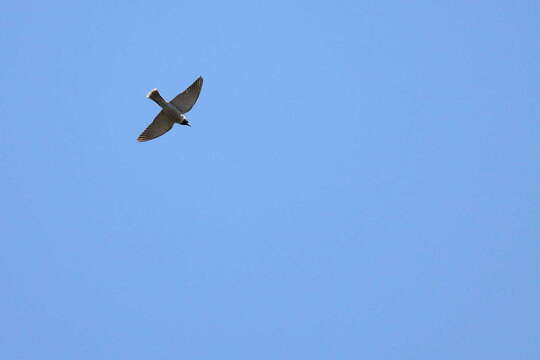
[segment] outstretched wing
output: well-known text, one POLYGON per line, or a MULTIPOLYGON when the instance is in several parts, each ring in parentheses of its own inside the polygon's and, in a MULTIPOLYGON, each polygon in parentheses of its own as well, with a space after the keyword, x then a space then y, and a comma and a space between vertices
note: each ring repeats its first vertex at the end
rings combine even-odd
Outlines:
POLYGON ((183 113, 187 113, 193 106, 197 100, 199 96, 202 86, 203 82, 203 78, 199 77, 185 90, 169 102, 175 106, 183 113))
POLYGON ((137 141, 142 142, 154 139, 164 134, 171 129, 174 123, 175 122, 165 115, 164 111, 160 111, 151 124, 141 133, 137 139, 137 141))

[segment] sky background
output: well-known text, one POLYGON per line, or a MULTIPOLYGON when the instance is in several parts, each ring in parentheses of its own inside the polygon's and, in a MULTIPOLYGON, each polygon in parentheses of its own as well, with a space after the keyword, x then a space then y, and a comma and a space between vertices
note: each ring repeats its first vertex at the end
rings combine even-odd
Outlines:
POLYGON ((540 129, 540 3, 536 1, 275 1, 85 1, 4 1, 0 13, 0 113, 3 125, 0 134, 0 359, 536 359, 540 358, 540 129), (169 100, 201 75, 206 79, 198 102, 188 116, 194 127, 176 126, 163 137, 143 144, 134 141, 160 109, 144 95, 155 86, 169 100))

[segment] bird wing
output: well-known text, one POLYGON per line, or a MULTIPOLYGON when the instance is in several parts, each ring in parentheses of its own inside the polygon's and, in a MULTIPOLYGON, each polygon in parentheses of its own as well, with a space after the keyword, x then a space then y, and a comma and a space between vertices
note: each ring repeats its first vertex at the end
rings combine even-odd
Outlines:
POLYGON ((174 121, 167 116, 164 111, 160 111, 149 126, 141 133, 137 139, 137 141, 142 142, 154 139, 164 134, 172 128, 174 121))
POLYGON ((203 78, 199 77, 185 90, 169 102, 175 106, 183 113, 187 113, 193 106, 197 100, 199 96, 202 86, 203 82, 203 78))

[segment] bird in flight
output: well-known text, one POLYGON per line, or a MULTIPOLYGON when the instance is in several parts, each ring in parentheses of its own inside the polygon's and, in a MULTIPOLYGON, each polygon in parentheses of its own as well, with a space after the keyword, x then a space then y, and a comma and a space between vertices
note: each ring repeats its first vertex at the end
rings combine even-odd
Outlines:
POLYGON ((203 77, 198 77, 189 87, 169 102, 165 101, 156 88, 152 90, 145 96, 158 104, 162 109, 157 115, 152 122, 138 137, 136 141, 143 142, 154 139, 164 134, 171 129, 174 123, 189 126, 191 125, 184 114, 188 112, 193 107, 199 96, 203 82, 203 77))

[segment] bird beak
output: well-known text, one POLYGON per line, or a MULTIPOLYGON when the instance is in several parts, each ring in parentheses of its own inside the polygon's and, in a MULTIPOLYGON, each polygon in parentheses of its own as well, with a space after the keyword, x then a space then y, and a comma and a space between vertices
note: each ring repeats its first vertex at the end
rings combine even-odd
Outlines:
POLYGON ((185 125, 187 125, 187 126, 191 127, 191 124, 189 123, 185 125))

